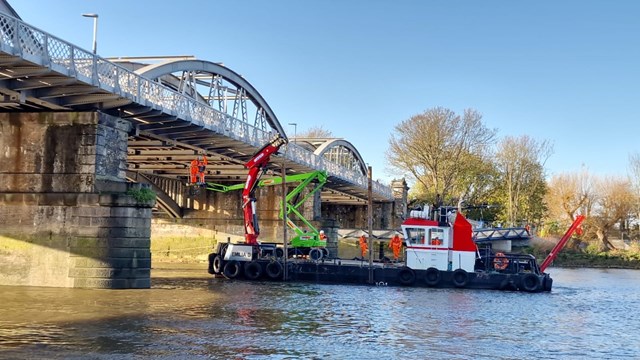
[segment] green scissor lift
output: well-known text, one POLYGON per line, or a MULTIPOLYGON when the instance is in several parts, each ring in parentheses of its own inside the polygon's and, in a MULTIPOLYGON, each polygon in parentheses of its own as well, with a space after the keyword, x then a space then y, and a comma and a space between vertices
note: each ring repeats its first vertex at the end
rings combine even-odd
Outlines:
MULTIPOLYGON (((327 181, 327 174, 323 171, 312 171, 314 172, 284 176, 285 183, 297 183, 298 185, 285 196, 287 215, 287 225, 297 234, 291 241, 292 248, 301 250, 315 248, 325 248, 326 244, 326 240, 321 240, 319 236, 319 232, 299 211, 300 206, 311 196, 322 188, 327 181), (306 226, 310 230, 304 231, 290 219, 292 214, 306 226), (305 195, 300 199, 298 199, 303 190, 313 183, 313 188, 305 195)), ((219 192, 226 192, 244 189, 245 184, 226 185, 207 182, 206 185, 207 190, 219 192)), ((284 177, 274 177, 272 178, 260 180, 256 185, 260 187, 281 185, 284 177)), ((280 210, 279 216, 282 220, 284 207, 280 210)))

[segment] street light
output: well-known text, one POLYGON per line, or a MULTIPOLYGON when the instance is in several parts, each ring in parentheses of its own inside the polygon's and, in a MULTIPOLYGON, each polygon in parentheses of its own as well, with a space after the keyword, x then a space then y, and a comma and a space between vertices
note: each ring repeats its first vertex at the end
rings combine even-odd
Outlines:
POLYGON ((294 143, 296 142, 297 134, 297 123, 288 123, 288 125, 290 125, 294 126, 294 143))
POLYGON ((97 28, 98 14, 92 13, 84 13, 86 14, 82 14, 82 16, 92 18, 94 19, 93 28, 93 53, 96 54, 97 52, 97 28))

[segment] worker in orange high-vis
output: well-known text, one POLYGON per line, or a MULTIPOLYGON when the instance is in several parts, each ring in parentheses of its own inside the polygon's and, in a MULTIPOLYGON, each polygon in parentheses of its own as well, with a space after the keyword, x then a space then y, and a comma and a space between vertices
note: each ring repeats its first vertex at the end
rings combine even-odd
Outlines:
POLYGON ((205 170, 208 163, 206 156, 202 155, 191 161, 190 170, 190 183, 193 184, 197 182, 197 180, 199 184, 205 184, 205 170))
POLYGON ((362 235, 359 240, 359 245, 361 250, 362 258, 365 258, 368 250, 367 237, 364 235, 362 235))
POLYGON ((402 241, 399 236, 399 235, 396 234, 390 241, 389 245, 388 247, 392 249, 394 257, 394 260, 398 260, 400 256, 400 254, 402 247, 402 241))

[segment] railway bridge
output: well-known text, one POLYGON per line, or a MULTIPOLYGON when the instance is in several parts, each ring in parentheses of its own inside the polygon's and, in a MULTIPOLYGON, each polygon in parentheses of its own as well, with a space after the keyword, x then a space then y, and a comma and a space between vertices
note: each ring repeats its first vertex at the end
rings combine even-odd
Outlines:
MULTIPOLYGON (((268 103, 246 79, 222 64, 188 57, 167 58, 151 62, 136 58, 105 59, 23 22, 9 7, 0 7, 0 61, 0 284, 73 287, 145 288, 150 286, 151 228, 156 225, 162 232, 176 224, 186 232, 209 231, 240 234, 242 228, 239 196, 228 194, 194 193, 186 186, 190 161, 201 154, 208 157, 207 180, 219 183, 244 181, 244 163, 276 134, 290 140, 273 159, 266 176, 275 176, 320 170, 327 171, 328 182, 308 210, 314 220, 331 228, 336 238, 338 226, 355 227, 364 222, 354 214, 364 214, 369 196, 375 204, 377 227, 390 226, 406 185, 398 185, 399 196, 394 196, 390 186, 370 181, 365 161, 351 143, 343 139, 290 139, 268 103), (145 187, 151 187, 157 194, 157 202, 143 197, 145 187)), ((258 212, 268 221, 267 237, 282 239, 283 228, 277 226, 278 189, 264 189, 260 195, 264 199, 258 212)))

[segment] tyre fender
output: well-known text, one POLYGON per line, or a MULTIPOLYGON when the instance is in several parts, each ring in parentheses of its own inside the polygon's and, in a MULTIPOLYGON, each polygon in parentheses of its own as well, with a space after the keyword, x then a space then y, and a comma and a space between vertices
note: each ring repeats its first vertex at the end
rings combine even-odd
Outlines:
POLYGON ((468 284, 469 278, 468 272, 463 269, 456 269, 453 273, 452 277, 452 281, 454 286, 460 288, 464 287, 468 284))
POLYGON ((402 285, 406 286, 410 286, 414 284, 415 282, 416 277, 415 272, 414 270, 408 267, 404 267, 399 270, 399 271, 397 276, 398 280, 402 285))
POLYGON ((262 274, 262 268, 261 264, 256 261, 253 261, 246 263, 244 267, 244 273, 246 278, 251 280, 255 280, 259 278, 262 274))
POLYGON ((223 274, 226 278, 233 279, 239 276, 241 271, 241 267, 240 263, 234 260, 227 262, 224 266, 223 270, 223 274))
POLYGON ((215 255, 212 262, 212 269, 215 274, 220 274, 223 268, 222 263, 222 259, 221 255, 217 254, 219 255, 215 255))
POLYGON ((545 275, 543 283, 543 290, 549 292, 552 290, 553 279, 547 274, 548 275, 545 275))
POLYGON ((427 285, 431 287, 437 286, 440 282, 441 278, 441 273, 437 268, 431 267, 426 270, 425 278, 424 278, 427 285))
POLYGON ((529 273, 524 275, 522 279, 521 284, 522 289, 528 292, 534 292, 539 290, 541 284, 541 280, 540 279, 537 275, 532 273, 529 273))
POLYGON ((283 273, 283 267, 281 263, 276 261, 272 261, 267 264, 265 270, 266 273, 269 278, 276 280, 280 279, 283 273))

